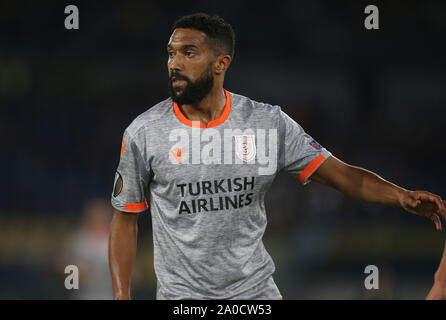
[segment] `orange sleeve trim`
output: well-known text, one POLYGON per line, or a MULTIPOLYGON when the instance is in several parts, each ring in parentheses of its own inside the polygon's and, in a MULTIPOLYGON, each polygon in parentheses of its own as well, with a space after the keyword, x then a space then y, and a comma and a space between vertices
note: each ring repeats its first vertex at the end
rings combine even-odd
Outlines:
POLYGON ((316 157, 313 161, 309 163, 299 176, 299 181, 302 183, 314 172, 325 159, 325 157, 324 156, 320 154, 320 155, 316 157))
POLYGON ((214 120, 209 122, 207 126, 206 127, 203 123, 196 121, 192 121, 185 117, 181 110, 177 104, 177 103, 173 102, 173 106, 174 112, 175 114, 182 123, 190 127, 197 127, 199 126, 194 124, 199 122, 200 128, 209 128, 217 126, 223 123, 228 117, 230 113, 231 107, 231 100, 229 92, 228 92, 224 89, 223 88, 226 98, 226 103, 222 113, 218 118, 214 120))
POLYGON ((124 211, 131 212, 139 212, 144 210, 148 208, 148 204, 146 198, 143 202, 139 203, 126 203, 124 209, 124 211))

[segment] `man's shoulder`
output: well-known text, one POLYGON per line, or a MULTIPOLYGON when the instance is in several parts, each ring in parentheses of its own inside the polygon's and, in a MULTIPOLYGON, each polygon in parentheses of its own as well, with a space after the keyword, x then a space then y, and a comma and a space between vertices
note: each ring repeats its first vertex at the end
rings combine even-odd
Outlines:
POLYGON ((172 101, 170 97, 154 105, 136 117, 126 129, 131 135, 135 135, 142 130, 148 125, 160 125, 160 120, 165 118, 172 110, 172 101))
POLYGON ((234 93, 231 92, 232 106, 234 109, 238 109, 238 111, 250 113, 267 113, 276 114, 281 110, 280 106, 262 102, 255 100, 243 95, 234 93))

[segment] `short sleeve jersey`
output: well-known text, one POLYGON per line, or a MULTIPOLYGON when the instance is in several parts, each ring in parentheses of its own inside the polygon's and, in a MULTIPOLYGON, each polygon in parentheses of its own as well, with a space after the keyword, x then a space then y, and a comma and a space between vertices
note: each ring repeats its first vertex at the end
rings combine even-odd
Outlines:
POLYGON ((226 98, 226 104, 220 117, 207 125, 187 119, 176 104, 169 98, 157 104, 136 118, 125 131, 122 142, 120 161, 117 170, 111 200, 113 207, 124 212, 142 212, 149 209, 152 220, 155 271, 158 281, 157 295, 170 299, 223 299, 252 298, 259 296, 254 287, 269 293, 261 298, 269 299, 282 298, 277 288, 262 287, 275 271, 275 266, 262 241, 267 222, 264 200, 265 194, 278 172, 283 169, 293 175, 304 185, 308 183, 311 175, 331 154, 303 130, 301 126, 282 111, 280 107, 254 101, 244 96, 223 90, 226 98))

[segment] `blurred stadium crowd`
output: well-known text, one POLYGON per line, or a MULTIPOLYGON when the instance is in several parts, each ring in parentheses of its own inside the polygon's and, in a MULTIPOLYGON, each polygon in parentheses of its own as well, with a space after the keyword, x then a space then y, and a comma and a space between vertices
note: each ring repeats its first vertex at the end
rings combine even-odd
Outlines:
MULTIPOLYGON (((235 56, 226 76, 225 89, 260 101, 279 105, 321 144, 343 161, 369 169, 389 180, 408 189, 425 189, 446 198, 446 166, 443 159, 446 148, 442 140, 446 121, 446 3, 439 1, 395 1, 376 4, 380 10, 380 30, 368 31, 363 26, 365 3, 354 1, 284 1, 279 4, 229 0, 219 4, 203 0, 188 2, 137 1, 129 2, 69 2, 78 5, 80 13, 80 31, 64 30, 64 2, 5 1, 0 4, 0 133, 2 140, 0 151, 0 299, 107 299, 112 297, 106 251, 111 208, 109 202, 123 131, 138 114, 167 97, 167 61, 166 46, 173 22, 182 15, 200 11, 219 15, 232 25, 236 34, 235 56), (78 265, 80 270, 80 290, 68 292, 64 287, 64 267, 68 264, 78 265)), ((314 183, 303 189, 291 176, 280 173, 267 196, 269 223, 264 243, 277 264, 275 279, 285 299, 422 299, 429 290, 444 242, 444 235, 435 231, 430 221, 406 213, 401 209, 361 203, 314 183), (381 272, 380 290, 375 292, 364 290, 364 269, 369 264, 377 265, 381 272)), ((140 216, 139 248, 134 278, 134 298, 154 299, 156 279, 153 272, 150 212, 140 216)))

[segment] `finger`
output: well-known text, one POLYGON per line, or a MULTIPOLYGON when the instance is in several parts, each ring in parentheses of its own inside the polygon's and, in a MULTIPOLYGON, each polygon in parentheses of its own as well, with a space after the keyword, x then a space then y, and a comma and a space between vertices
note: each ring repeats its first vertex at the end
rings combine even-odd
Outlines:
POLYGON ((435 223, 436 229, 437 231, 441 231, 442 230, 441 221, 438 215, 436 214, 432 214, 430 217, 431 220, 435 223))
POLYGON ((441 215, 441 213, 444 209, 443 201, 442 201, 441 197, 440 197, 437 195, 433 195, 435 199, 436 204, 437 202, 438 211, 441 215))
POLYGON ((441 200, 442 204, 442 210, 440 211, 441 215, 446 222, 446 202, 445 200, 441 200))
POLYGON ((417 198, 421 200, 428 201, 436 203, 437 207, 437 211, 441 211, 443 207, 442 204, 441 199, 439 196, 431 194, 432 193, 426 192, 420 192, 417 194, 417 198))

